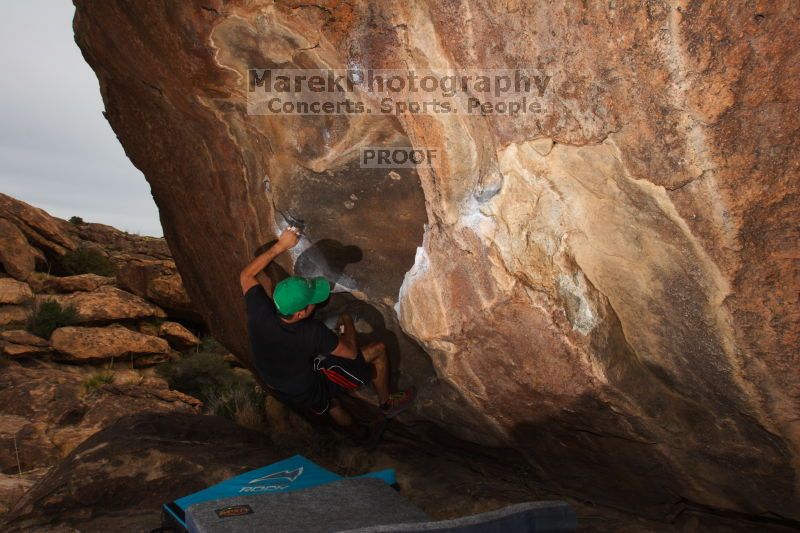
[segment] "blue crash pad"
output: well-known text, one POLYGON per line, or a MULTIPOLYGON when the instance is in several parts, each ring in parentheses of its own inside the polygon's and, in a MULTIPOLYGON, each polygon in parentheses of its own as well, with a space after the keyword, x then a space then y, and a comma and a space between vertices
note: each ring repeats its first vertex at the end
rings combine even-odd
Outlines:
MULTIPOLYGON (((185 528, 185 512, 188 507, 198 503, 237 496, 266 494, 299 490, 325 484, 342 479, 342 477, 316 464, 299 454, 282 461, 234 477, 217 484, 164 505, 164 510, 176 519, 185 528)), ((396 484, 396 475, 393 469, 382 470, 357 477, 367 477, 380 479, 391 485, 396 484)))

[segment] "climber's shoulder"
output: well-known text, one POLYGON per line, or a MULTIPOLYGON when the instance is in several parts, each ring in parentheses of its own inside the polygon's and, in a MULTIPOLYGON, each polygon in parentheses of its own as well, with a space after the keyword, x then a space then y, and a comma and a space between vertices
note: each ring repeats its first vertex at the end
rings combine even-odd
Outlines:
POLYGON ((246 307, 247 316, 248 320, 258 319, 262 319, 265 314, 271 316, 275 314, 275 304, 262 285, 256 284, 248 289, 244 296, 246 307))

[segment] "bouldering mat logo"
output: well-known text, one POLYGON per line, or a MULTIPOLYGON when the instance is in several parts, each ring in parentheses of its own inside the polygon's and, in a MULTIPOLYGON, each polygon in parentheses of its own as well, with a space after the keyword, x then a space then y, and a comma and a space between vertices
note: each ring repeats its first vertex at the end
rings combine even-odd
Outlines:
POLYGON ((249 514, 253 514, 253 509, 248 505, 234 505, 215 510, 216 515, 220 518, 226 518, 245 515, 249 514))
POLYGON ((241 488, 239 492, 255 492, 278 491, 286 489, 303 474, 303 466, 292 470, 285 470, 254 479, 248 482, 247 486, 241 488))

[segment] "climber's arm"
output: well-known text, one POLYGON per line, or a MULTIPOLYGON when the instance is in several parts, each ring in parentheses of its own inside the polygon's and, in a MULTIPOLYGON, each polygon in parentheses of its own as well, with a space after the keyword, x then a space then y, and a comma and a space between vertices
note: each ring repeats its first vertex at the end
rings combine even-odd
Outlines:
POLYGON ((331 354, 348 359, 355 359, 358 354, 358 347, 353 318, 346 314, 340 316, 338 327, 343 327, 343 332, 340 337, 338 345, 331 354))
POLYGON ((257 280, 265 290, 266 294, 273 298, 273 293, 274 287, 272 281, 269 276, 266 272, 266 270, 263 270, 256 275, 257 280))
MULTIPOLYGON (((257 276, 269 265, 269 263, 282 253, 296 245, 299 239, 299 231, 295 228, 289 228, 284 230, 276 243, 265 252, 261 254, 242 270, 240 274, 240 283, 244 295, 251 288, 259 283, 257 276)), ((271 297, 271 281, 268 292, 271 297)), ((265 274, 262 279, 266 278, 265 274)))

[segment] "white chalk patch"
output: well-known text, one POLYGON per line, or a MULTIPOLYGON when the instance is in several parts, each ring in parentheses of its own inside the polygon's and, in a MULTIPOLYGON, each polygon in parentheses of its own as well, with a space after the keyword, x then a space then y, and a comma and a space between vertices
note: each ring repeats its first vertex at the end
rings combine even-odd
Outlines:
POLYGON ((416 248, 414 264, 409 271, 405 274, 403 282, 400 288, 397 302, 394 307, 395 312, 400 318, 401 304, 409 287, 411 287, 417 280, 428 272, 430 267, 429 259, 425 251, 423 246, 416 248))
POLYGON ((596 310, 589 298, 586 280, 582 272, 578 271, 571 276, 563 274, 559 276, 557 281, 559 293, 563 300, 565 310, 574 330, 586 335, 596 327, 599 321, 596 310))

